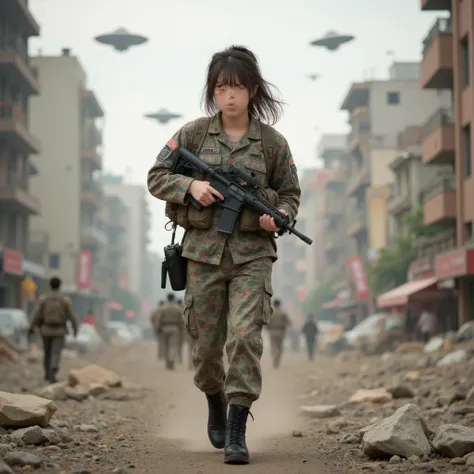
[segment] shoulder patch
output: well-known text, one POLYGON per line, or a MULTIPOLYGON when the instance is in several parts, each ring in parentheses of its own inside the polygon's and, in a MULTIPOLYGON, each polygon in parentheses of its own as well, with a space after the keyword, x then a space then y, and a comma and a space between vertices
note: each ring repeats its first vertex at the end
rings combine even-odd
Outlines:
POLYGON ((289 169, 292 182, 296 184, 297 183, 299 182, 297 170, 295 162, 290 153, 288 162, 289 164, 289 169))
POLYGON ((171 155, 173 151, 179 148, 179 146, 177 142, 172 138, 171 138, 159 153, 158 158, 160 162, 164 162, 171 155))

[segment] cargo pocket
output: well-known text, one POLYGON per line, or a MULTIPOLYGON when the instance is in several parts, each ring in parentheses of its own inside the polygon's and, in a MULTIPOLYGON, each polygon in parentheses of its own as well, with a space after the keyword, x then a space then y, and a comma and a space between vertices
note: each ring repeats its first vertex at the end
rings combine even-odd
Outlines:
POLYGON ((212 222, 213 210, 213 206, 203 207, 200 209, 198 209, 191 204, 190 204, 188 208, 187 216, 190 226, 199 229, 204 230, 208 230, 211 226, 212 222))
POLYGON ((165 206, 165 213, 166 217, 170 219, 173 222, 187 230, 190 226, 189 221, 187 216, 188 212, 187 206, 177 204, 173 203, 167 202, 165 206))
MULTIPOLYGON (((242 232, 253 232, 262 231, 260 224, 260 215, 254 212, 247 208, 244 208, 242 211, 240 216, 239 229, 242 232)), ((257 194, 257 195, 263 199, 269 204, 275 207, 278 205, 279 200, 278 193, 270 188, 260 189, 257 194)))
POLYGON ((270 320, 273 313, 272 303, 272 299, 273 293, 272 284, 270 279, 264 279, 264 286, 262 298, 262 307, 261 312, 256 322, 262 326, 263 326, 268 324, 270 320))
POLYGON ((185 295, 184 302, 183 319, 183 323, 186 330, 189 336, 194 339, 197 338, 197 329, 193 305, 193 295, 185 295))

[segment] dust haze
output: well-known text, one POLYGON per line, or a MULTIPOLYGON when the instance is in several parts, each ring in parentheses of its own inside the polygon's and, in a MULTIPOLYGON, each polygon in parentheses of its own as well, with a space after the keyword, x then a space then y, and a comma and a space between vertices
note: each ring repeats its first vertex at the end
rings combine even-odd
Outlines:
MULTIPOLYGON (((249 416, 247 427, 247 438, 250 448, 254 452, 267 450, 272 439, 282 436, 291 436, 292 431, 299 429, 302 421, 298 414, 298 408, 294 403, 297 391, 296 381, 299 377, 296 372, 285 364, 285 353, 281 369, 276 370, 272 369, 269 355, 267 350, 262 359, 263 381, 263 389, 261 397, 252 407, 251 412, 256 422, 249 416)), ((169 410, 159 415, 159 408, 150 418, 150 430, 155 436, 167 439, 188 450, 197 452, 216 451, 210 444, 207 437, 207 403, 204 395, 193 384, 193 371, 187 371, 182 367, 175 373, 159 374, 170 379, 169 387, 174 387, 169 390, 169 410)))

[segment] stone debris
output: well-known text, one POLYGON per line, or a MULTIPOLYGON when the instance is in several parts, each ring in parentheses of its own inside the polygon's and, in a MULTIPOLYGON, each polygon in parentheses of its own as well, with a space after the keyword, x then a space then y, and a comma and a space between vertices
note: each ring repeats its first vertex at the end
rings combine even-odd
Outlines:
POLYGON ((61 441, 61 437, 55 430, 51 429, 44 429, 38 426, 34 426, 16 430, 11 435, 11 439, 17 442, 19 440, 28 445, 59 444, 61 441))
POLYGON ((385 389, 380 388, 376 389, 360 389, 354 394, 350 398, 348 402, 354 404, 371 402, 372 403, 384 403, 388 402, 392 400, 392 395, 385 389))
POLYGON ((14 451, 6 454, 3 461, 11 467, 18 467, 23 468, 27 466, 35 468, 41 467, 43 462, 41 458, 33 453, 21 451, 14 451))
POLYGON ((92 384, 98 384, 110 387, 119 387, 122 385, 122 381, 118 374, 112 371, 103 368, 95 364, 91 364, 81 369, 71 370, 68 376, 68 384, 70 387, 74 387, 78 385, 89 386, 92 384))
POLYGON ((337 406, 331 405, 316 405, 314 406, 300 406, 300 410, 314 418, 329 418, 341 415, 341 414, 337 406))
POLYGON ((461 457, 474 452, 474 428, 472 428, 460 425, 446 424, 447 425, 442 425, 436 430, 435 435, 432 441, 433 448, 439 453, 445 456, 453 458, 461 457))
POLYGON ((37 425, 41 427, 46 427, 57 409, 57 407, 53 401, 33 395, 21 394, 16 394, 5 392, 0 392, 0 427, 14 427, 19 428, 28 427, 33 425, 37 425))
POLYGON ((412 404, 407 404, 399 409, 392 415, 370 426, 365 432, 362 439, 363 451, 369 457, 376 459, 396 455, 407 458, 414 455, 422 456, 430 454, 431 450, 430 443, 427 436, 429 432, 418 407, 412 404))

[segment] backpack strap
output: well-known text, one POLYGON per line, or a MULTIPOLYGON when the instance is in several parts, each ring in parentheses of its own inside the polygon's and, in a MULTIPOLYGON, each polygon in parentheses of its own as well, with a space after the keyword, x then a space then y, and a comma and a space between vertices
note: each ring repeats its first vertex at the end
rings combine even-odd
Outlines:
POLYGON ((274 129, 268 125, 260 122, 261 133, 263 150, 267 165, 267 180, 270 188, 272 184, 272 178, 274 169, 275 155, 276 139, 277 135, 274 129))
POLYGON ((190 146, 191 144, 191 152, 197 156, 200 152, 205 140, 211 120, 211 117, 202 117, 194 121, 194 127, 191 141, 190 146))

